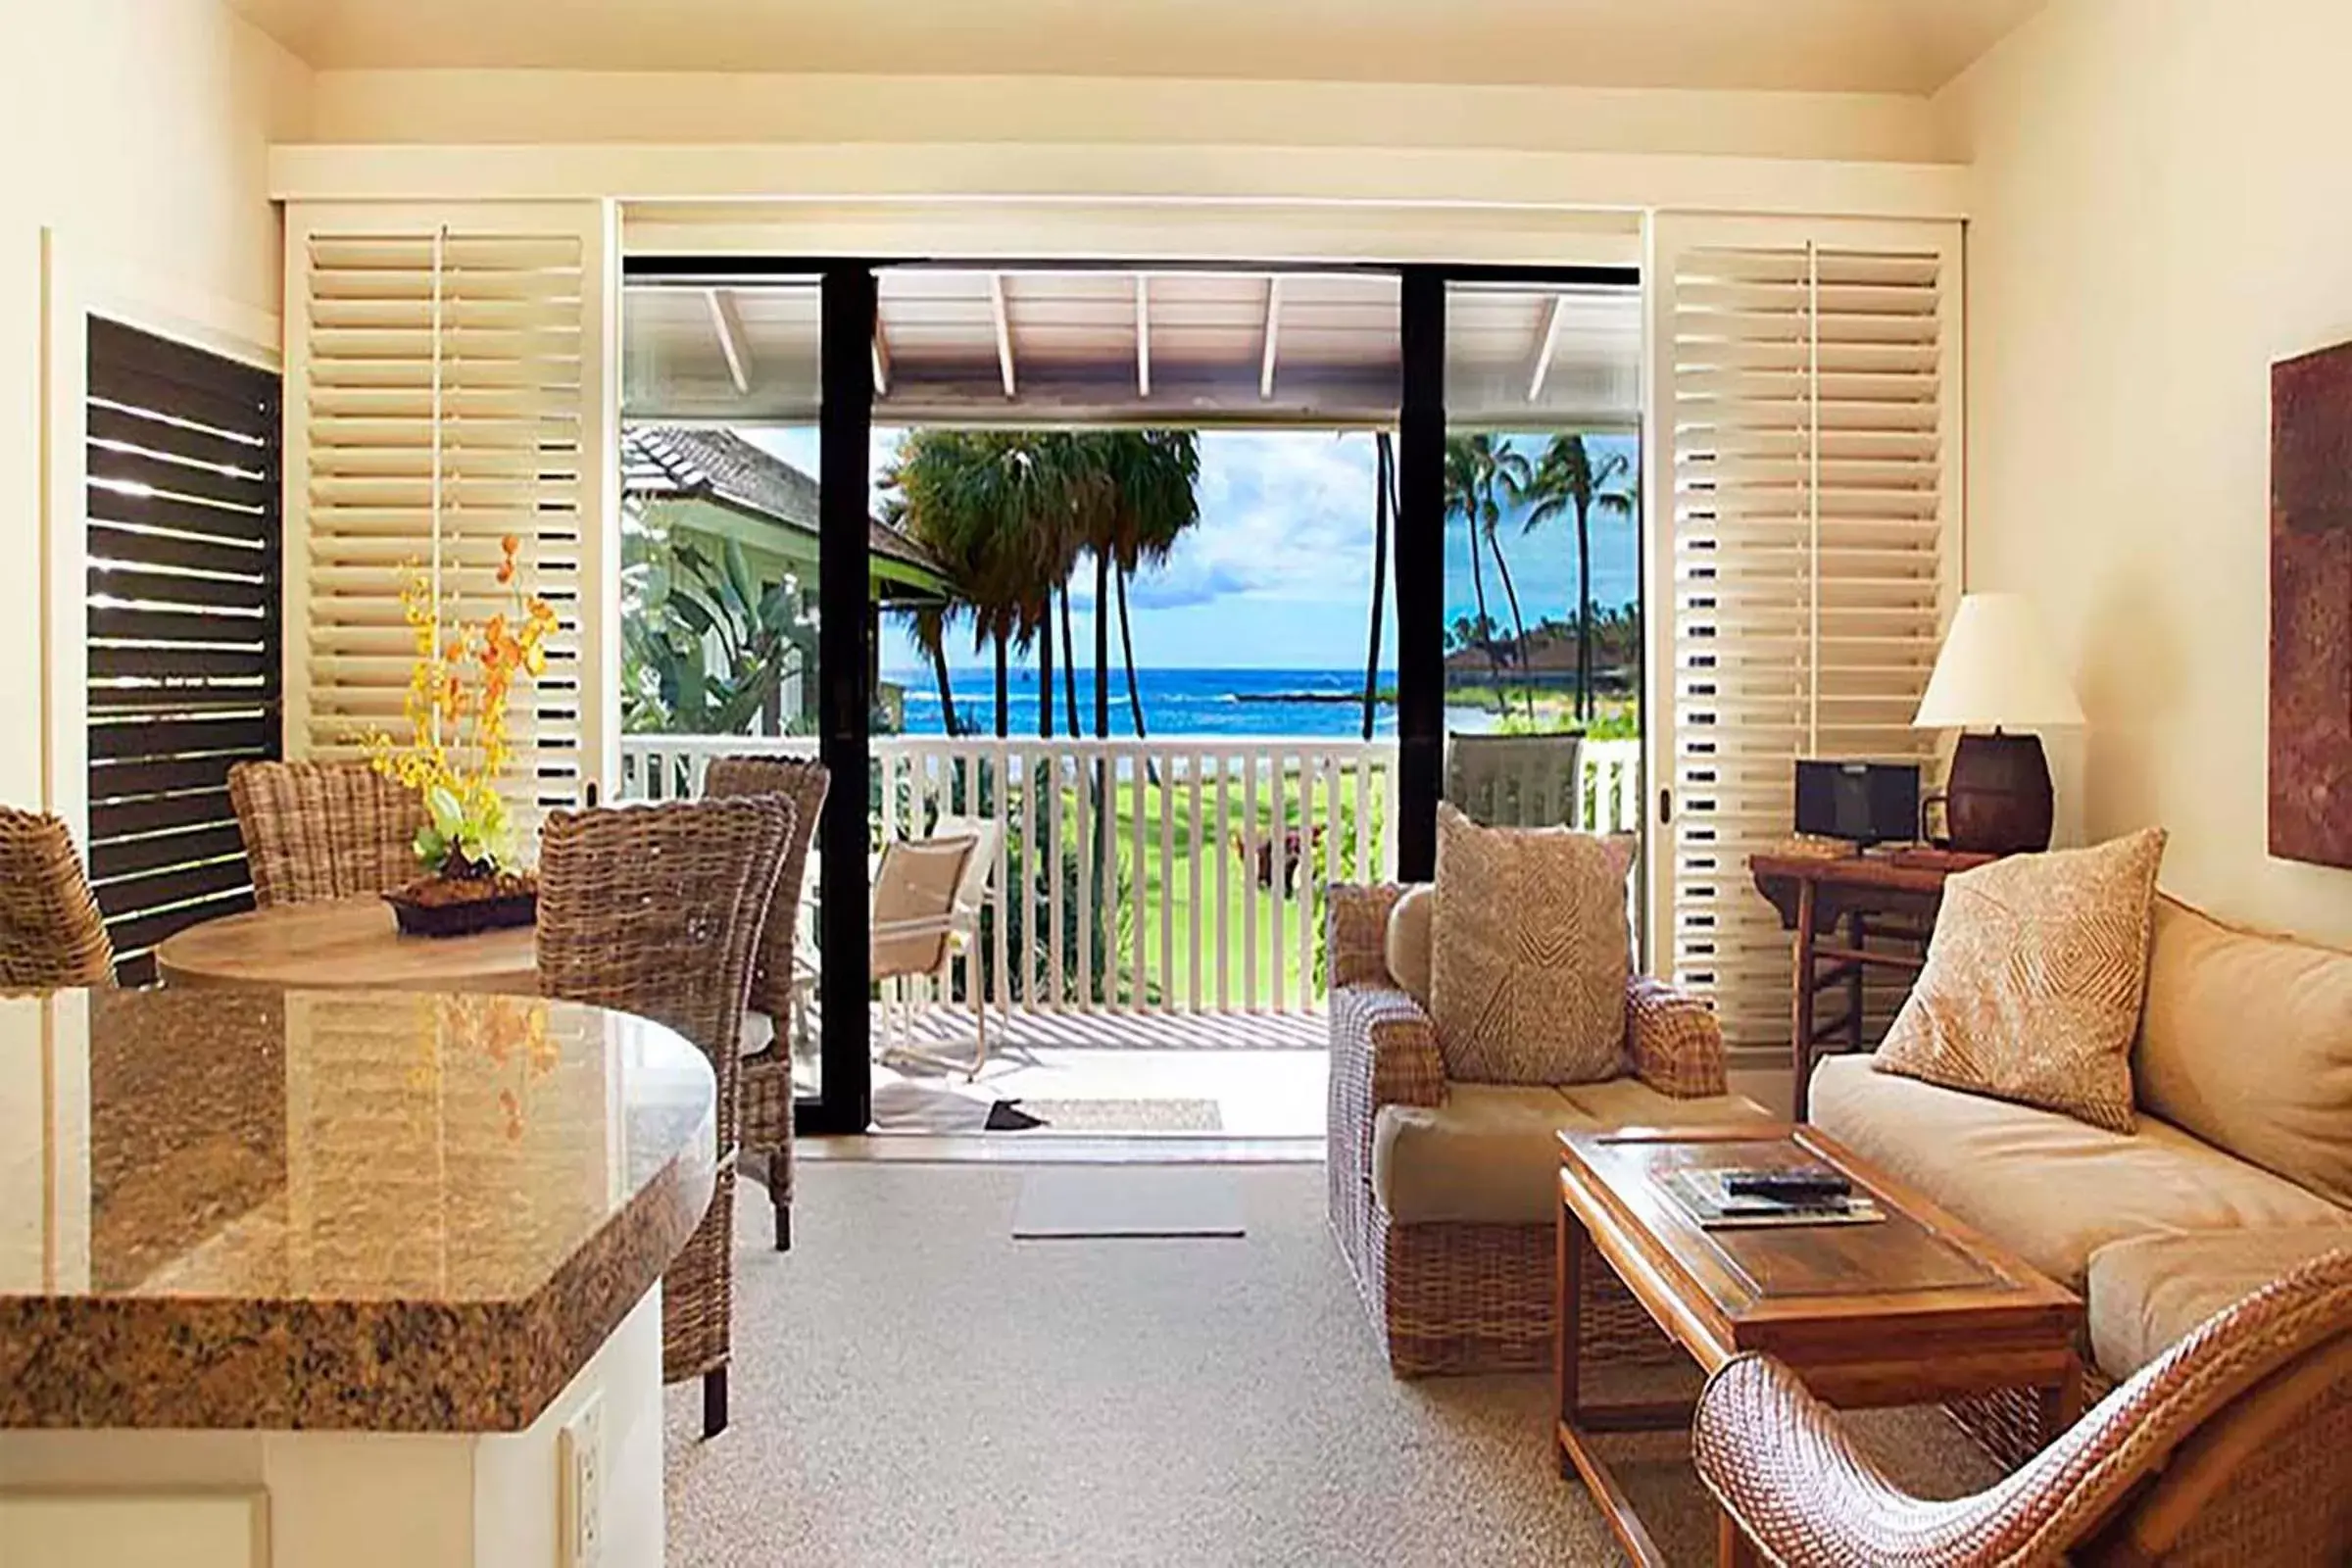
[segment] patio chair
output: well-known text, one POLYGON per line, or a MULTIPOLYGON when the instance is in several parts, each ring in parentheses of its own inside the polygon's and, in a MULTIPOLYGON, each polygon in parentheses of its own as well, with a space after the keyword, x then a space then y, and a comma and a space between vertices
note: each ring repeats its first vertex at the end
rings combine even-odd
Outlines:
POLYGON ((66 822, 51 814, 0 808, 0 990, 43 990, 113 984, 115 953, 66 822))
MULTIPOLYGON (((980 848, 977 836, 968 833, 886 844, 873 876, 869 976, 878 986, 897 979, 937 976, 945 968, 956 950, 958 906, 966 874, 980 848)), ((894 1038, 894 1010, 886 989, 881 996, 882 1044, 878 1054, 882 1059, 920 1054, 894 1038)))
MULTIPOLYGON (((951 983, 951 972, 956 956, 977 953, 980 915, 987 900, 1002 831, 1001 824, 992 818, 942 815, 936 820, 929 842, 940 843, 968 838, 972 846, 956 889, 947 937, 936 965, 928 974, 944 996, 951 983)), ((976 1029, 974 1052, 968 1059, 948 1055, 903 1041, 885 1047, 885 1057, 908 1059, 963 1073, 968 1081, 976 1078, 988 1058, 986 987, 976 956, 969 964, 967 973, 976 1029)))
POLYGON ((665 1382, 703 1379, 706 1438, 724 1428, 731 1345, 733 1199, 737 1158, 737 1102, 741 1029, 761 922, 797 816, 789 799, 762 796, 554 813, 542 834, 538 901, 537 960, 540 994, 618 1009, 665 1024, 705 1051, 717 1080, 718 1178, 710 1210, 662 1278, 663 1373, 665 1382))
POLYGON ((419 875, 413 841, 427 819, 419 795, 362 763, 244 762, 229 769, 228 788, 251 869, 257 905, 262 907, 361 897, 396 889, 419 875))
POLYGON ((1447 736, 1446 798, 1482 826, 1551 827, 1574 823, 1579 818, 1582 735, 1510 735, 1455 733, 1447 736))
POLYGON ((1735 1527, 1764 1559, 1792 1568, 1870 1562, 1920 1568, 2032 1568, 2045 1564, 2261 1563, 2269 1568, 2352 1562, 2352 1249, 2341 1249, 2307 1263, 2204 1321, 1993 1489, 1967 1498, 1929 1501, 1903 1493, 1784 1364, 1763 1355, 1737 1356, 1712 1375, 1697 1406, 1691 1444, 1697 1470, 1735 1527))
POLYGON ((829 789, 829 769, 813 759, 741 756, 713 759, 706 772, 702 790, 707 800, 774 794, 792 801, 797 816, 765 912, 751 983, 749 1010, 767 1021, 764 1040, 748 1027, 740 1071, 740 1136, 747 1165, 766 1190, 772 1211, 774 1250, 789 1250, 791 1240, 790 1213, 794 1191, 794 1087, 792 1050, 802 989, 795 974, 808 857, 829 789))

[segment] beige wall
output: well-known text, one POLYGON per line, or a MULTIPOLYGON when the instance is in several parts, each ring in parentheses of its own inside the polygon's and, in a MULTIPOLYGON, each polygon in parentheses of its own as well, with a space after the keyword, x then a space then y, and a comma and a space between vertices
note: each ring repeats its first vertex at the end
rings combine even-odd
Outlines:
POLYGON ((317 78, 314 135, 320 142, 639 143, 1037 143, 1352 147, 1484 147, 1535 152, 1626 152, 1925 162, 1936 157, 1937 125, 1926 100, 1905 95, 1407 85, 1293 81, 742 74, 504 71, 322 72, 317 78))
POLYGON ((0 802, 25 806, 42 801, 41 475, 45 427, 42 373, 44 229, 53 233, 61 279, 72 293, 127 318, 222 342, 259 335, 274 348, 280 259, 277 221, 266 196, 267 142, 307 130, 309 71, 213 0, 73 0, 24 8, 0 56, 0 144, 11 148, 6 212, 0 215, 0 556, 9 565, 0 575, 0 802))
POLYGON ((2274 359, 2352 337, 2352 7, 2339 0, 2059 0, 1941 96, 1954 150, 1977 161, 1970 240, 1970 585, 2034 593, 2068 655, 2089 721, 2079 790, 2084 827, 2096 838, 2151 822, 2170 828, 2166 885, 2224 914, 2340 942, 2352 939, 2352 873, 2272 859, 2266 855, 2268 369, 2274 359))

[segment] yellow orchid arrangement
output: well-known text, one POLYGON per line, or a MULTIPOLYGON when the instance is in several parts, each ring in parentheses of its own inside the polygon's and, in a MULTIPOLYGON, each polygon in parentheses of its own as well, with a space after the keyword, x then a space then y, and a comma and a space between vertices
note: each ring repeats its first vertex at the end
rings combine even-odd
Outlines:
POLYGON ((513 757, 507 710, 516 681, 537 678, 546 669, 546 642, 558 626, 555 613, 545 602, 524 592, 517 572, 518 537, 504 536, 496 580, 509 593, 509 608, 476 622, 460 621, 445 637, 433 577, 413 563, 402 598, 405 618, 415 640, 416 660, 403 709, 410 736, 404 746, 380 729, 365 740, 371 766, 422 796, 429 817, 414 842, 418 860, 430 874, 482 877, 512 866, 514 851, 513 823, 496 786, 513 757))

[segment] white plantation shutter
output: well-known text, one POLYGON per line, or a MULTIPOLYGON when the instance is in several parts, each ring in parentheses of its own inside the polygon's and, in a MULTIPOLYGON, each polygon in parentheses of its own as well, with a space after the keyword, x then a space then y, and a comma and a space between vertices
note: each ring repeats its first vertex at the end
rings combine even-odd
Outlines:
POLYGON ((1651 491, 1672 497, 1651 578, 1664 597, 1652 643, 1665 678, 1659 760, 1674 794, 1654 918, 1668 938, 1655 951, 1681 980, 1713 997, 1733 1046, 1787 1050, 1790 1013, 1790 938, 1751 882, 1747 857, 1791 834, 1793 763, 1802 757, 1930 761, 1937 736, 1910 728, 1959 579, 1962 326, 1958 228, 1950 224, 1659 219, 1653 246, 1653 396, 1659 430, 1651 491))
POLYGON ((506 608, 496 575, 505 536, 518 537, 522 583, 558 612, 546 675, 517 689, 509 715, 515 756, 506 791, 528 835, 544 808, 578 803, 589 780, 609 782, 611 678, 617 453, 611 412, 614 256, 609 216, 600 205, 292 208, 288 216, 286 415, 288 752, 320 760, 358 758, 366 731, 383 727, 399 738, 415 649, 399 597, 412 564, 438 580, 444 627, 506 608))

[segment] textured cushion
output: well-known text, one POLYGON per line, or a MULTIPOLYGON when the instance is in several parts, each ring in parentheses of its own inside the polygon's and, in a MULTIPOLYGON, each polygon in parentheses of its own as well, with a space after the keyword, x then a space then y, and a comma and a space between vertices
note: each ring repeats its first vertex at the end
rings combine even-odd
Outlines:
POLYGON ((2066 1112, 2099 1127, 2130 1133, 2134 1120, 2129 1053, 2137 1024, 2145 976, 2154 884, 2165 839, 2161 829, 2147 829, 2093 849, 2010 857, 1948 878, 1924 971, 1876 1055, 1881 1069, 2066 1112))
POLYGON ((1385 959, 1390 976, 1425 1008, 1429 1007, 1432 954, 1432 917, 1435 906, 1435 890, 1431 885, 1421 884, 1407 888, 1390 914, 1385 943, 1385 959))
POLYGON ((1476 1223, 1549 1224, 1555 1220, 1559 1159, 1556 1132, 1632 1126, 1699 1125, 1766 1117, 1761 1107, 1732 1095, 1694 1101, 1670 1099, 1629 1078, 1566 1089, 1451 1083, 1443 1106, 1385 1105, 1376 1120, 1372 1165, 1374 1195, 1395 1223, 1476 1223))
POLYGON ((2089 1261, 2086 1314, 2095 1362, 2111 1378, 2120 1382, 2147 1364, 2207 1318, 2303 1263, 2352 1243, 2352 1232, 2341 1226, 2273 1230, 2167 1233, 2132 1238, 2098 1249, 2089 1261))
POLYGON ((2234 929, 2170 900, 2158 901, 2145 1004, 2132 1065, 2137 1098, 2146 1110, 2342 1203, 2352 1204, 2352 954, 2234 929))
POLYGON ((2091 1252, 2111 1242, 2160 1231, 2223 1231, 2253 1227, 2343 1226, 2352 1240, 2352 1212, 2150 1116, 2129 1135, 2094 1128, 2059 1114, 1874 1071, 1867 1057, 1851 1056, 1824 1060, 1811 1079, 1811 1115, 1817 1125, 1973 1225, 2014 1249, 2040 1272, 2081 1291, 2091 1252))
POLYGON ((1451 1082, 1551 1084, 1604 1080, 1622 1071, 1630 940, 1624 888, 1636 845, 1631 835, 1605 838, 1568 831, 1484 828, 1447 805, 1440 808, 1429 1006, 1451 1082))

